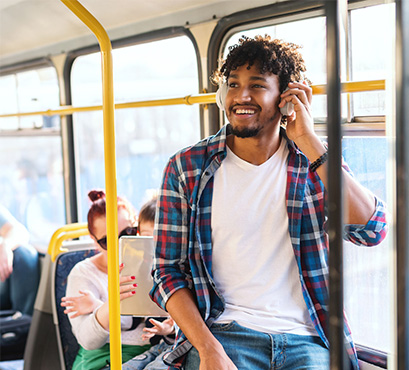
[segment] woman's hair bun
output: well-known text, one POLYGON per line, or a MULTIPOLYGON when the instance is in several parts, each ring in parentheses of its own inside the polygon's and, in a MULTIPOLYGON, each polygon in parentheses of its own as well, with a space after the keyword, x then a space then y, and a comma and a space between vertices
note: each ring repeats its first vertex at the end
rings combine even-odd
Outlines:
POLYGON ((105 192, 102 190, 91 190, 88 194, 89 199, 93 202, 97 201, 97 200, 105 198, 105 192))

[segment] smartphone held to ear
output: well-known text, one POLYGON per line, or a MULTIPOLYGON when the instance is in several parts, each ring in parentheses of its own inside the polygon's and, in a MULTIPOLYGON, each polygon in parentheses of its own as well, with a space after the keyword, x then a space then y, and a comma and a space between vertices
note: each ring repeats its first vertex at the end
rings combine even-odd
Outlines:
MULTIPOLYGON (((219 108, 223 111, 225 110, 225 99, 227 94, 228 86, 226 82, 222 84, 221 84, 219 88, 216 93, 216 103, 219 108)), ((294 106, 292 102, 287 102, 280 110, 281 114, 287 116, 291 115, 294 111, 294 106)), ((285 91, 289 90, 287 88, 285 91)))
MULTIPOLYGON (((294 104, 291 102, 287 102, 281 109, 280 107, 280 111, 283 116, 290 116, 294 111, 294 104)), ((284 92, 290 89, 288 87, 284 92)))

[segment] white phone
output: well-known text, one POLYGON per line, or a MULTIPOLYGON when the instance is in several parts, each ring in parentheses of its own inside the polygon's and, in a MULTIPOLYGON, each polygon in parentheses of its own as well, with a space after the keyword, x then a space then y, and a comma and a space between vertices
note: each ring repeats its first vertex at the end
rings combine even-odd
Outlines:
MULTIPOLYGON (((291 102, 287 102, 281 109, 280 107, 280 111, 283 116, 287 116, 291 115, 294 111, 294 104, 291 102)), ((290 89, 287 87, 284 92, 290 89)))
MULTIPOLYGON (((227 94, 228 88, 227 82, 222 83, 216 93, 216 102, 218 107, 223 111, 225 110, 225 99, 227 94)), ((281 114, 287 116, 291 115, 294 111, 294 106, 292 102, 287 102, 280 110, 281 114)), ((290 88, 288 88, 284 91, 286 91, 290 88)))

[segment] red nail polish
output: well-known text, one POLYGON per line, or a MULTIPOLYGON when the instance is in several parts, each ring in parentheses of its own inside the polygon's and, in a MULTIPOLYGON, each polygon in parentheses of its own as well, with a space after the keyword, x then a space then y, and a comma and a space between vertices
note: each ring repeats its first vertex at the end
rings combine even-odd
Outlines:
POLYGON ((134 287, 137 287, 137 284, 133 284, 134 287))
POLYGON ((134 281, 135 277, 136 276, 131 276, 131 280, 132 278, 134 281))
POLYGON ((134 291, 132 291, 133 296, 136 292, 134 291))

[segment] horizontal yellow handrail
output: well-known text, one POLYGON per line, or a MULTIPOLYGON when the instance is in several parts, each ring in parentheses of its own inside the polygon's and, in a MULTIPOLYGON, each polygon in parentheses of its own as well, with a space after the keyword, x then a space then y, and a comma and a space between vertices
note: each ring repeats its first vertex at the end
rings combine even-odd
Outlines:
MULTIPOLYGON (((205 94, 188 95, 184 97, 161 99, 121 103, 115 104, 115 109, 137 108, 144 107, 175 105, 211 104, 216 102, 216 93, 207 93, 205 94)), ((42 115, 49 116, 58 115, 62 116, 76 113, 102 110, 102 105, 95 106, 87 106, 81 107, 63 106, 59 108, 39 111, 4 114, 0 114, 0 118, 29 116, 38 115, 42 115)), ((372 80, 370 81, 366 81, 346 82, 342 83, 342 93, 351 93, 368 91, 383 90, 385 89, 385 80, 372 80)), ((326 94, 326 85, 312 85, 311 87, 314 95, 326 94)))
POLYGON ((56 230, 51 237, 48 249, 48 253, 51 257, 52 262, 55 262, 56 257, 61 253, 68 251, 66 248, 62 248, 62 243, 66 240, 77 238, 81 236, 84 236, 89 234, 88 230, 87 223, 72 223, 74 224, 69 224, 62 227, 56 230))
MULTIPOLYGON (((343 93, 350 93, 370 91, 385 90, 385 80, 368 80, 370 81, 365 81, 343 82, 341 85, 341 89, 343 93)), ((312 85, 313 95, 326 94, 326 85, 312 85)))

